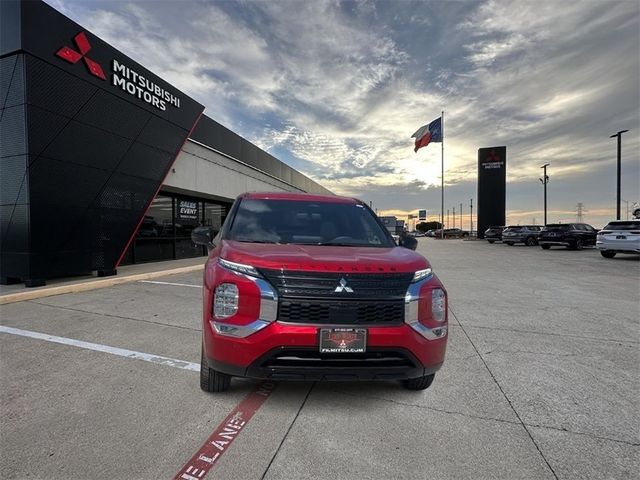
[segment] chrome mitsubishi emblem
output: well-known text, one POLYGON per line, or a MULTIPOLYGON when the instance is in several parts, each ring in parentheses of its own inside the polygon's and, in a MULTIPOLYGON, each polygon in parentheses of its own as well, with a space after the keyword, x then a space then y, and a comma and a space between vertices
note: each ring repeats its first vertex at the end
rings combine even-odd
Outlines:
POLYGON ((334 293, 343 293, 341 292, 353 293, 353 289, 351 287, 347 286, 347 282, 345 278, 341 278, 339 282, 339 285, 335 288, 334 293))

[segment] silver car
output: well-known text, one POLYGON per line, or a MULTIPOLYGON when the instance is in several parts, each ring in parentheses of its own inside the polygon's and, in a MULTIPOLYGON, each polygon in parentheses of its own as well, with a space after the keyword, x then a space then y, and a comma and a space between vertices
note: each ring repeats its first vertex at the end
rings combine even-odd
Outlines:
POLYGON ((613 258, 617 253, 640 254, 640 220, 632 220, 624 221, 618 220, 609 222, 602 230, 597 233, 596 246, 600 251, 601 255, 606 258, 613 258))

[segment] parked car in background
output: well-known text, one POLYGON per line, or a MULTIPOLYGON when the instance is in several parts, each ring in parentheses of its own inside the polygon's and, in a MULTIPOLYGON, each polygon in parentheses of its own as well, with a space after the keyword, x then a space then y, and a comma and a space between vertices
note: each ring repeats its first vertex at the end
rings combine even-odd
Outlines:
POLYGON ((502 242, 511 246, 517 243, 523 243, 528 246, 535 246, 538 242, 538 237, 542 229, 542 227, 538 225, 520 225, 516 226, 507 226, 502 233, 502 242))
POLYGON ((502 240, 502 234, 505 227, 503 226, 490 226, 484 233, 485 239, 490 243, 494 243, 502 240))
MULTIPOLYGON (((444 238, 465 238, 469 236, 469 232, 463 230, 459 228, 451 228, 447 229, 444 229, 444 238)), ((434 232, 434 237, 439 238, 442 236, 442 231, 443 230, 439 229, 434 232)))
POLYGON ((549 224, 539 233, 538 242, 543 249, 548 249, 552 246, 564 246, 570 249, 579 250, 586 246, 594 246, 596 243, 596 237, 597 231, 590 225, 582 223, 571 223, 567 224, 549 224))
POLYGON ((600 251, 601 255, 606 258, 613 258, 617 253, 634 254, 640 254, 640 219, 635 220, 621 221, 611 221, 602 230, 597 233, 596 246, 600 251))

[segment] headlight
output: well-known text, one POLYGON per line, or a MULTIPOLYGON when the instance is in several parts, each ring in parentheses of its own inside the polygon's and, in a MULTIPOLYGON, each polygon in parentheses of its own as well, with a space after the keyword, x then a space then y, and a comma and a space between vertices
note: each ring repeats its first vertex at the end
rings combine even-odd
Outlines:
POLYGON ((432 268, 429 268, 425 269, 416 271, 412 280, 412 283, 416 282, 428 277, 432 274, 432 268))
POLYGON ((445 292, 441 289, 433 289, 432 292, 432 318, 436 321, 442 322, 445 320, 446 306, 446 296, 445 292))
POLYGON ((228 261, 229 260, 219 259, 218 264, 230 270, 240 273, 260 278, 261 276, 259 272, 252 266, 228 261))
POLYGON ((237 285, 229 283, 222 283, 216 287, 214 298, 214 316, 217 318, 227 318, 236 314, 238 310, 238 299, 239 297, 237 285))

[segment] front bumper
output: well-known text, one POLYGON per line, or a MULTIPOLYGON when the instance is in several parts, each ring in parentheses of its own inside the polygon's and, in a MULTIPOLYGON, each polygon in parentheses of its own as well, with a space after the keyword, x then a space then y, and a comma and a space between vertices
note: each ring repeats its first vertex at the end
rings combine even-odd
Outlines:
POLYGON ((319 354, 319 329, 332 326, 324 326, 281 323, 276 321, 245 338, 237 338, 218 334, 210 327, 205 328, 204 347, 209 365, 216 370, 230 375, 257 378, 313 380, 358 380, 415 378, 435 372, 441 367, 445 356, 447 335, 431 340, 426 339, 407 324, 367 328, 367 345, 365 354, 319 354))
POLYGON ((425 368, 410 351, 400 348, 373 348, 364 353, 354 354, 320 354, 317 348, 302 348, 280 347, 269 351, 254 361, 247 367, 234 365, 214 360, 208 360, 209 366, 216 370, 234 376, 262 379, 283 380, 317 380, 342 381, 365 380, 401 380, 421 377, 436 372, 442 364, 435 365, 425 368))

